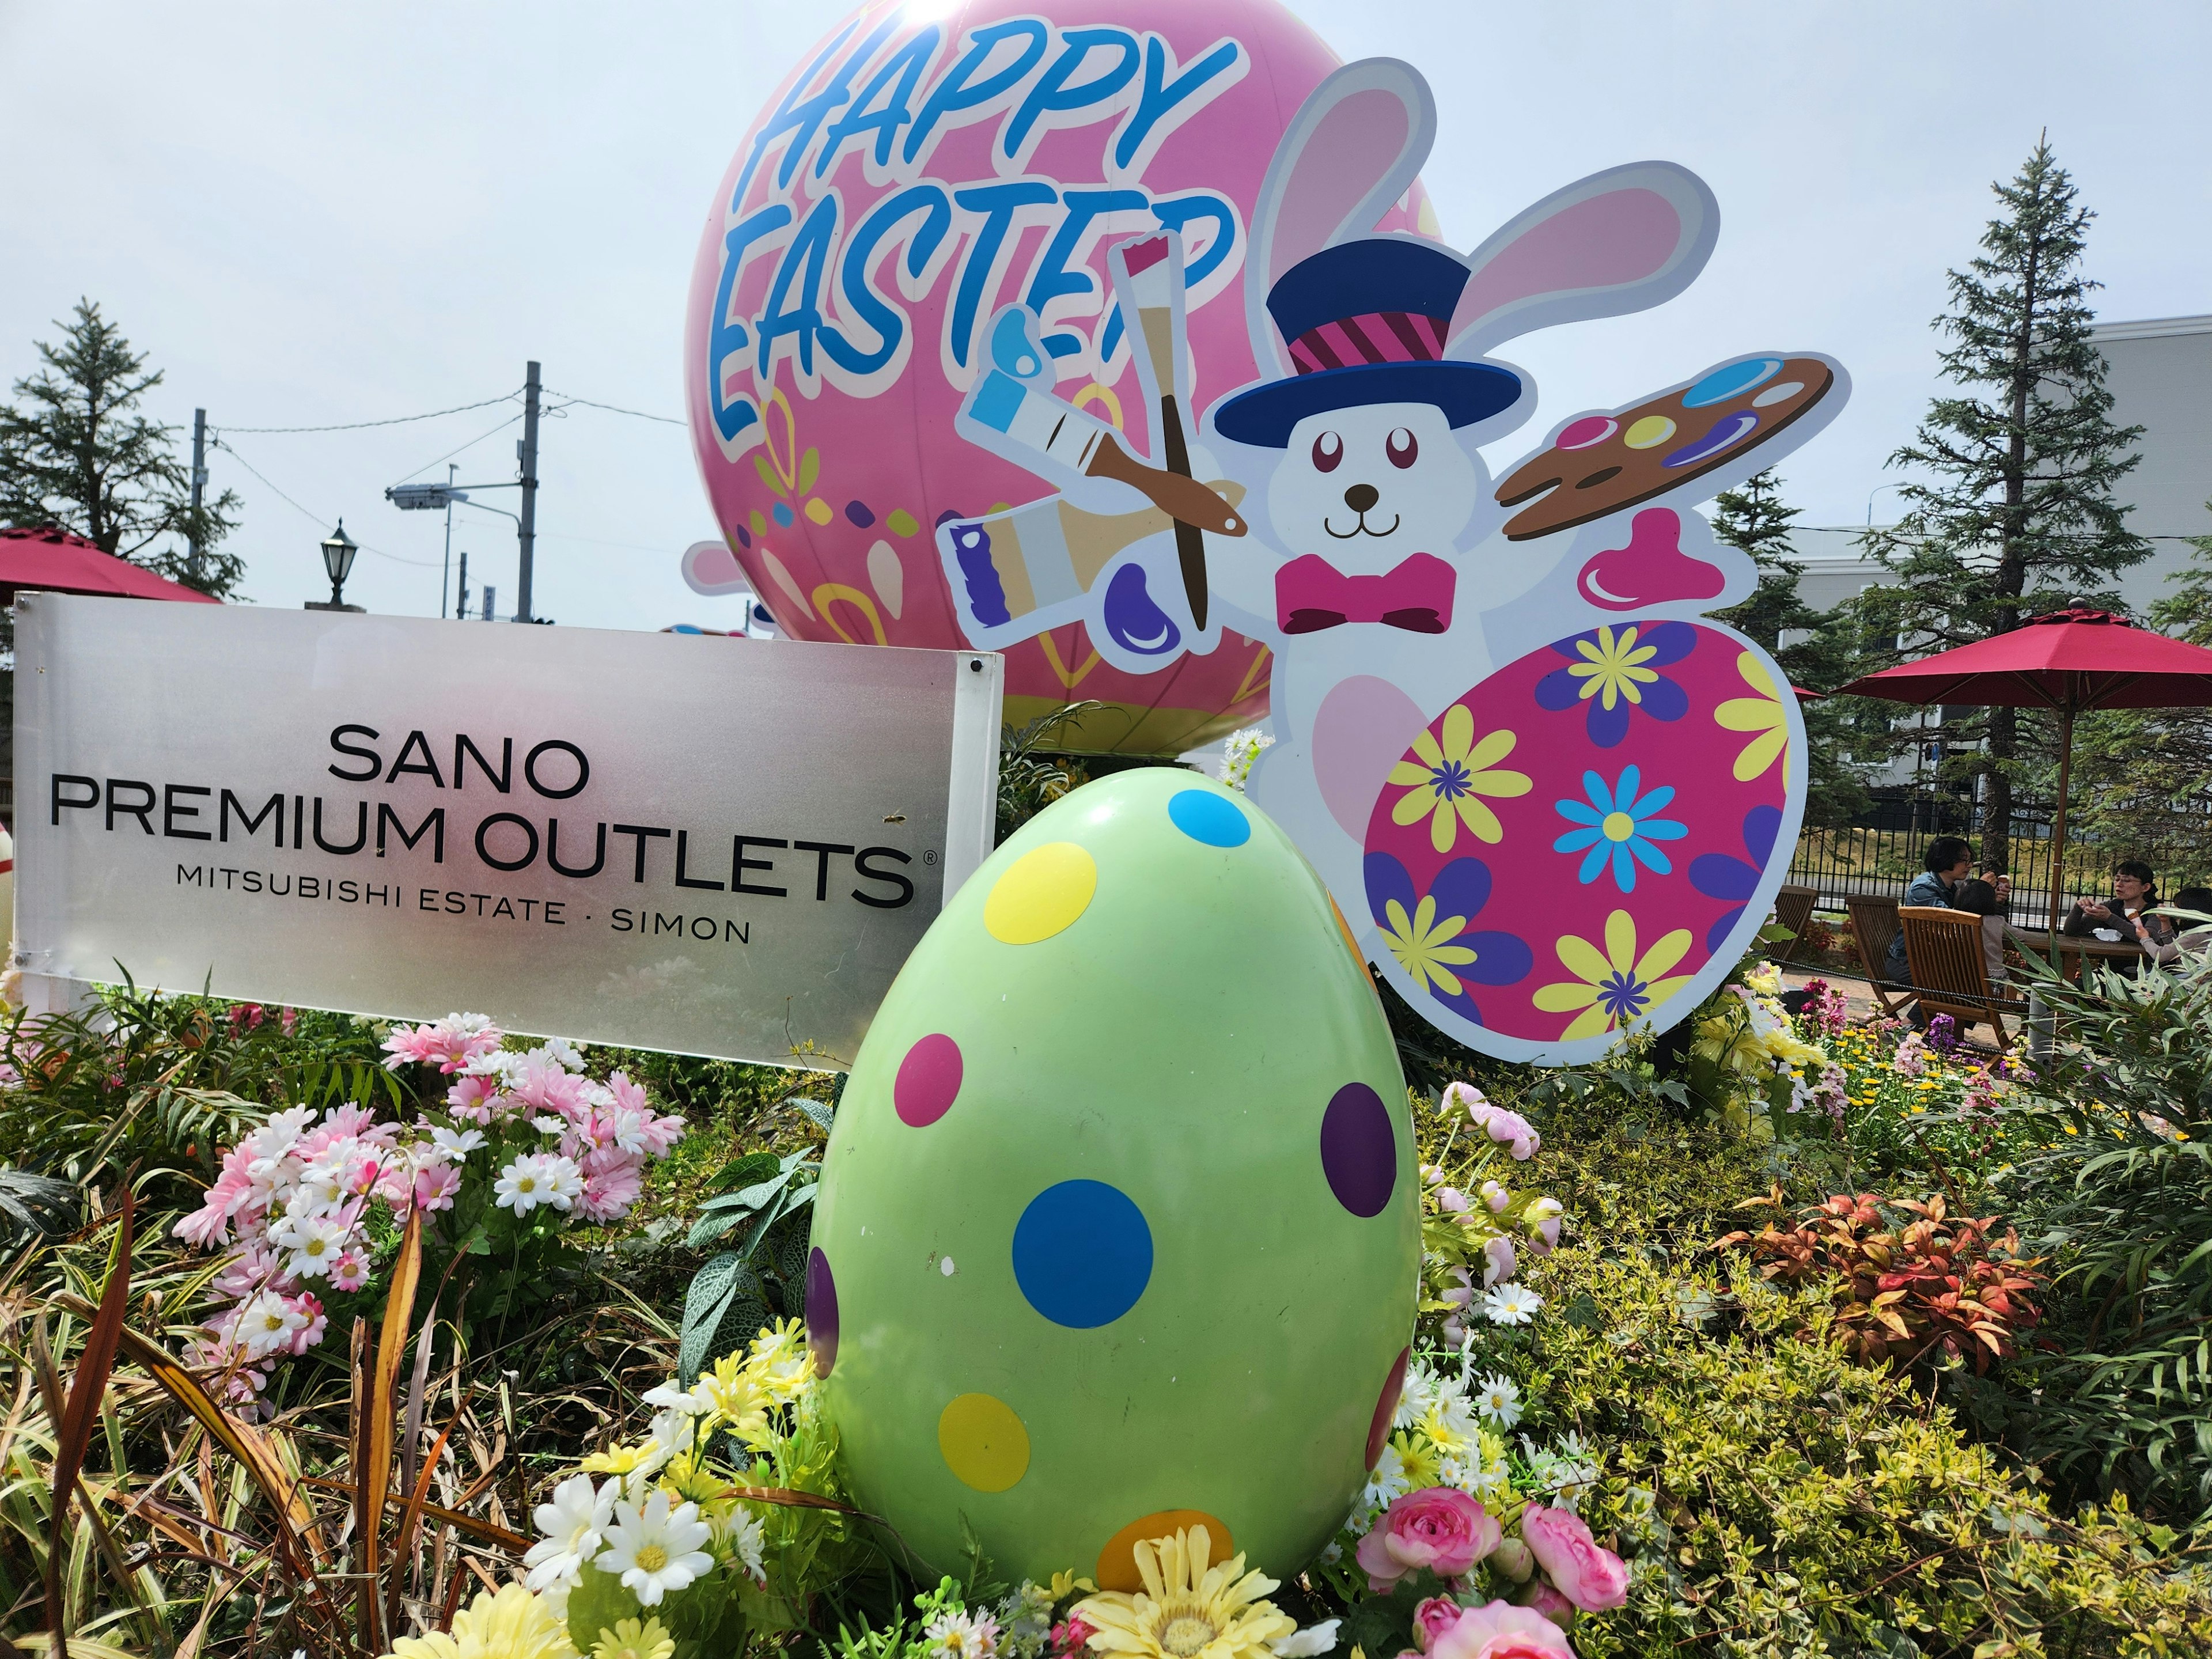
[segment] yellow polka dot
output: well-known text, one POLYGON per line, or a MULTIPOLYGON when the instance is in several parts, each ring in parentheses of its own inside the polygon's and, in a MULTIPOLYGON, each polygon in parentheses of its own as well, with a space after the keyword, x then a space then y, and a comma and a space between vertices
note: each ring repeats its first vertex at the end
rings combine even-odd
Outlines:
POLYGON ((902 538, 913 536, 920 530, 919 521, 909 513, 902 508, 893 510, 886 519, 886 526, 893 534, 902 538))
POLYGON ((1030 1457, 1030 1438, 1019 1418, 1006 1403, 986 1393, 969 1393, 955 1398, 940 1414, 938 1434, 941 1455, 955 1476, 974 1490, 989 1492, 1006 1491, 1021 1480, 1030 1457))
POLYGON ((833 515, 833 510, 826 501, 816 496, 806 502, 803 509, 806 517, 818 526, 829 524, 833 515))
POLYGON ((1656 446, 1673 435, 1676 429, 1675 423, 1669 418, 1659 416, 1650 416, 1638 420, 1630 426, 1623 438, 1624 443, 1632 449, 1643 449, 1656 446))
POLYGON ((997 879, 985 901, 984 921, 988 933, 1001 942, 1015 945, 1036 943, 1063 932, 1083 915, 1097 890, 1097 866, 1089 853, 1073 842, 1053 842, 1036 848, 1015 861, 997 879))
POLYGON ((1236 1553, 1231 1529, 1215 1516, 1195 1509, 1158 1511, 1132 1522, 1113 1536, 1100 1553, 1096 1565, 1096 1580, 1102 1590, 1137 1591, 1144 1587, 1133 1556, 1137 1542, 1157 1540, 1199 1525, 1206 1528, 1209 1535, 1209 1565, 1226 1563, 1236 1553))

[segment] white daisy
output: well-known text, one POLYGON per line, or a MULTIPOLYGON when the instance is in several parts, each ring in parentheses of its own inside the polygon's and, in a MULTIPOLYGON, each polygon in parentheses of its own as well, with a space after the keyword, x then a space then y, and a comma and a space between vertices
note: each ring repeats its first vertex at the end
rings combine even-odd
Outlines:
POLYGON ((941 1613, 928 1624, 925 1632, 930 1642, 932 1652, 947 1659, 991 1659, 997 1650, 999 1629, 995 1620, 984 1611, 941 1613))
POLYGON ((602 1571, 616 1574, 645 1607, 658 1606, 668 1591, 681 1591, 715 1566, 714 1558, 702 1548, 711 1538, 711 1528, 699 1520, 696 1504, 687 1501, 672 1510, 668 1494, 655 1492, 641 1507, 619 1503, 614 1504, 605 1552, 592 1564, 602 1571))
POLYGON ((1297 1632, 1272 1644, 1271 1650, 1278 1659, 1315 1659, 1334 1650, 1340 1620, 1332 1619, 1297 1632))
POLYGON ((486 1145, 486 1136, 475 1127, 459 1131, 438 1125, 431 1129, 431 1139, 439 1150, 457 1162, 486 1145))
POLYGON ((1434 1401, 1438 1384, 1437 1376, 1419 1360, 1410 1363, 1405 1374, 1400 1398, 1392 1418, 1393 1429, 1408 1428, 1427 1413, 1434 1401))
POLYGON ((725 1559, 736 1560, 758 1583, 764 1583, 764 1569, 763 1565, 763 1530, 760 1520, 741 1509, 733 1510, 716 1528, 716 1552, 725 1559))
POLYGON ((1480 1301, 1483 1310, 1490 1321, 1498 1324, 1511 1326, 1527 1325, 1543 1304, 1543 1298, 1518 1283, 1507 1283, 1485 1292, 1480 1301))
POLYGON ((290 1254, 286 1269, 295 1278, 327 1276, 343 1250, 353 1228, 337 1215, 311 1212, 287 1217, 270 1235, 270 1242, 290 1254))
POLYGON ((588 1475, 578 1474, 558 1485, 549 1503, 538 1505, 532 1513, 535 1524, 544 1536, 526 1553, 526 1588, 539 1592, 556 1583, 570 1583, 580 1578, 581 1567, 598 1556, 605 1541, 620 1481, 612 1479, 596 1490, 588 1475))
POLYGON ((1522 1414, 1522 1397, 1516 1384, 1501 1374, 1483 1377, 1478 1383, 1474 1402, 1475 1410, 1483 1419, 1501 1429, 1510 1430, 1520 1421, 1522 1414))
POLYGON ((714 1401, 712 1392, 703 1378, 698 1386, 688 1392, 678 1388, 672 1382, 661 1384, 646 1392, 641 1397, 643 1403, 680 1413, 687 1417, 696 1417, 714 1409, 714 1401))
POLYGON ((294 1334, 308 1323, 306 1314, 271 1291, 264 1291, 237 1308, 229 1322, 229 1339, 257 1360, 289 1344, 294 1334))
POLYGON ((1410 1490, 1401 1456, 1396 1448, 1386 1443, 1376 1468, 1370 1473, 1360 1498, 1362 1509, 1370 1513, 1379 1511, 1410 1490))

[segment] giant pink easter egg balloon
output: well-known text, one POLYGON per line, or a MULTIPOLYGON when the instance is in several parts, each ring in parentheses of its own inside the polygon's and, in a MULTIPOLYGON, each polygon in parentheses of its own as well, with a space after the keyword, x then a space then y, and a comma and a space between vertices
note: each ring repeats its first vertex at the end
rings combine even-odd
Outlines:
MULTIPOLYGON (((1189 339, 1198 406, 1255 378, 1240 283, 1250 210, 1283 126, 1338 59, 1276 0, 1048 0, 1030 4, 878 0, 850 14, 796 65, 740 143, 713 205, 694 267, 685 339, 689 415, 704 483, 731 550, 783 630, 799 639, 957 648, 963 640, 932 539, 936 523, 1048 494, 1038 479, 957 438, 952 416, 982 357, 985 325, 1003 305, 1025 302, 1042 315, 1062 397, 1105 416, 1147 447, 1146 410, 1104 270, 1107 247, 1127 236, 1173 227, 1185 240, 1189 339)), ((1231 632, 1210 654, 1180 657, 1154 674, 1124 673, 1102 661, 1079 623, 1018 645, 1007 653, 1007 718, 1018 724, 1075 700, 1103 702, 1061 739, 1078 750, 1171 753, 1201 744, 1266 712, 1269 664, 1266 647, 1231 632)), ((1419 185, 1382 228, 1436 232, 1419 185)))

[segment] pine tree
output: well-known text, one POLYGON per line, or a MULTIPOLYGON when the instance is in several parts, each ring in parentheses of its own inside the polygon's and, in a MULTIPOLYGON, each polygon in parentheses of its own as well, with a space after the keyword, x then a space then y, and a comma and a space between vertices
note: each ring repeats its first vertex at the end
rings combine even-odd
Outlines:
MULTIPOLYGON (((1792 684, 1814 689, 1840 684, 1852 677, 1849 628, 1843 620, 1808 606, 1798 591, 1803 567, 1792 556, 1791 526, 1802 510, 1782 503, 1779 480, 1770 467, 1747 481, 1741 490, 1720 493, 1711 525, 1717 538, 1750 555, 1759 570, 1758 586, 1752 595, 1737 605, 1711 614, 1750 637, 1773 655, 1792 684), (1785 644, 1787 634, 1801 635, 1785 644)), ((1843 827, 1869 805, 1870 797, 1850 760, 1853 734, 1844 711, 1832 704, 1816 701, 1803 707, 1809 755, 1806 823, 1815 827, 1843 827)))
POLYGON ((58 525, 115 554, 220 598, 229 593, 243 577, 244 561, 217 545, 236 525, 240 498, 229 489, 193 514, 186 465, 176 454, 177 430, 136 412, 143 396, 163 380, 93 303, 81 300, 59 344, 36 343, 42 368, 12 388, 17 404, 0 406, 0 522, 11 528, 58 525), (197 569, 185 550, 197 535, 202 551, 197 569))
MULTIPOLYGON (((1934 399, 1913 442, 1897 450, 1890 464, 1915 474, 1900 489, 1906 509, 1893 529, 1873 532, 1868 545, 1894 580, 1869 589, 1856 603, 1869 635, 1902 641, 1897 655, 1917 656, 2008 631, 2033 615, 2077 602, 2116 607, 2111 579, 2148 555, 2148 544, 2129 531, 2114 489, 2138 462, 2131 448, 2142 428, 2114 426, 2103 357, 2091 339, 2093 283, 2080 270, 2092 217, 2045 137, 2012 182, 1992 185, 2003 215, 1990 222, 1968 269, 1948 272, 1950 307, 1934 325, 1952 342, 1941 358, 1942 374, 1966 391, 1934 399)), ((1983 853, 2002 859, 2008 852, 2015 780, 2027 759, 2022 710, 1989 708, 1946 726, 1945 743, 1960 756, 1954 773, 1984 779, 1983 853)))

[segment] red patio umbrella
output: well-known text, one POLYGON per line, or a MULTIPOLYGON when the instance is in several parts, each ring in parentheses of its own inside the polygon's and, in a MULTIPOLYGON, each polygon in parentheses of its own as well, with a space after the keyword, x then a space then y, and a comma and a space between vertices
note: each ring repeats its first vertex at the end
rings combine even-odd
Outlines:
POLYGON ((2043 708, 2059 714, 2061 730, 2061 761, 2053 830, 2051 927, 2058 927, 2073 726, 2078 714, 2099 709, 2212 707, 2212 651, 2142 629, 2126 617, 2100 611, 2075 609, 2035 617, 2014 630, 1856 680, 1830 694, 1864 696, 1921 706, 1947 704, 2043 708))
POLYGON ((106 553, 89 541, 51 526, 37 529, 0 530, 0 603, 11 602, 20 589, 219 604, 209 595, 164 578, 128 561, 106 553))

